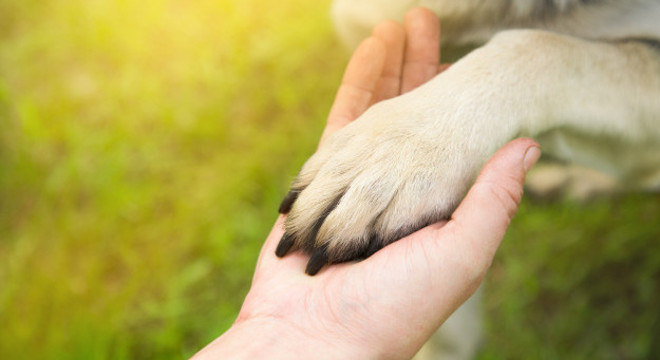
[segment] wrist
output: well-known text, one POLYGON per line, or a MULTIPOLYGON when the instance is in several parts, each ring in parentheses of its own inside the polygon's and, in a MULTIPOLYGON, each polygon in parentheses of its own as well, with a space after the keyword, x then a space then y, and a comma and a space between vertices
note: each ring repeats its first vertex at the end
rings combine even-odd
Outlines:
POLYGON ((195 355, 193 360, 220 359, 236 360, 243 359, 372 359, 379 358, 371 350, 360 344, 334 339, 323 339, 287 323, 275 318, 248 319, 235 323, 231 328, 195 355))

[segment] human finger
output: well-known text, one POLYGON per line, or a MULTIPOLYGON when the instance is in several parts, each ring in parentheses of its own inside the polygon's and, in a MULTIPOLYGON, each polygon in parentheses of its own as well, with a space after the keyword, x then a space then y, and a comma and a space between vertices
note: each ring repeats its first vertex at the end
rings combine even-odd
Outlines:
POLYGON ((400 95, 401 78, 405 44, 406 34, 403 26, 398 22, 391 20, 386 20, 374 28, 372 35, 382 40, 386 46, 387 51, 383 71, 376 85, 373 96, 371 100, 371 104, 400 95))
POLYGON ((508 143, 497 152, 484 167, 477 180, 448 222, 440 222, 422 229, 384 248, 373 256, 373 262, 381 262, 386 260, 388 271, 395 273, 408 271, 411 262, 416 264, 421 277, 431 274, 436 281, 447 284, 450 278, 454 277, 465 284, 454 284, 463 288, 462 292, 478 283, 488 267, 513 216, 517 210, 522 196, 524 178, 526 172, 540 156, 538 144, 530 138, 521 138, 508 143))
POLYGON ((533 139, 518 139, 509 143, 497 152, 485 166, 473 187, 449 221, 433 224, 387 246, 356 266, 356 273, 372 274, 374 270, 396 286, 378 286, 365 289, 374 293, 374 298, 387 298, 394 302, 401 301, 397 306, 405 307, 413 298, 415 306, 405 314, 414 322, 422 316, 429 325, 429 332, 440 324, 464 301, 476 290, 492 260, 496 250, 513 215, 517 209, 522 195, 522 186, 526 172, 540 156, 538 145, 533 139))
POLYGON ((381 39, 372 36, 366 39, 359 45, 350 60, 330 111, 326 127, 322 136, 322 140, 354 120, 364 112, 368 107, 378 80, 382 74, 386 55, 385 45, 381 39))
POLYGON ((437 75, 440 56, 440 24, 437 17, 434 13, 427 9, 419 7, 411 10, 405 15, 404 22, 404 27, 406 31, 406 44, 403 67, 401 90, 403 94, 421 85, 437 75))

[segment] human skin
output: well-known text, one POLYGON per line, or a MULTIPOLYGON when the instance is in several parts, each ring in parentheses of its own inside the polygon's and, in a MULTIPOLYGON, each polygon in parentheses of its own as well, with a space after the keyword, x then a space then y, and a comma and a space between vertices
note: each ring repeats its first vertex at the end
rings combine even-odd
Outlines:
MULTIPOLYGON (((193 359, 407 359, 412 357, 439 326, 475 291, 482 280, 520 202, 525 174, 541 155, 538 144, 530 139, 516 139, 500 149, 485 166, 463 201, 449 220, 431 225, 385 247, 364 261, 338 264, 326 267, 313 277, 303 273, 309 257, 297 251, 279 259, 274 252, 283 233, 284 215, 278 218, 260 253, 251 287, 236 321, 230 329, 195 355, 193 359)), ((408 12, 402 25, 390 20, 380 24, 355 52, 349 64, 330 113, 320 146, 325 138, 354 120, 373 103, 398 95, 426 82, 446 66, 439 66, 439 25, 435 16, 427 10, 418 8, 408 12)))

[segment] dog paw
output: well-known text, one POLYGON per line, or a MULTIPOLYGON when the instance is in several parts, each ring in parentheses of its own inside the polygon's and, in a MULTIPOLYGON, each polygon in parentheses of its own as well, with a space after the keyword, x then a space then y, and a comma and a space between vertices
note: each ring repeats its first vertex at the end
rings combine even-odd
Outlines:
POLYGON ((305 163, 280 207, 280 213, 289 213, 285 223, 285 233, 275 252, 280 257, 294 250, 301 250, 311 256, 305 272, 311 275, 317 273, 324 265, 366 258, 384 246, 427 225, 450 217, 486 157, 480 146, 475 146, 454 126, 440 126, 423 114, 401 111, 396 102, 389 101, 373 107, 357 120, 332 136, 324 146, 305 163))

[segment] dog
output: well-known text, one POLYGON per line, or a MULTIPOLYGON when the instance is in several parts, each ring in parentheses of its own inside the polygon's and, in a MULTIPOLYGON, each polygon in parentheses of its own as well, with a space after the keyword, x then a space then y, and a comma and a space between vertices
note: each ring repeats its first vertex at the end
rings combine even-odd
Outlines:
MULTIPOLYGON (((426 84, 402 96, 376 104, 355 121, 336 133, 304 164, 279 210, 288 214, 278 256, 299 248, 312 256, 306 272, 314 275, 323 265, 367 257, 384 246, 427 225, 450 217, 486 160, 500 147, 517 136, 531 136, 541 144, 545 156, 555 159, 572 179, 603 178, 601 190, 626 189, 657 191, 660 187, 660 0, 602 0, 335 0, 331 9, 338 33, 350 45, 367 36, 374 26, 387 18, 400 19, 412 6, 425 6, 437 14, 443 26, 443 46, 475 45, 475 49, 426 84)), ((471 358, 476 348, 481 328, 472 304, 455 313, 457 326, 468 329, 454 331, 449 340, 455 345, 453 359, 471 358)), ((550 178, 541 171, 537 179, 550 178)), ((560 178, 555 184, 565 184, 568 180, 560 178)))

